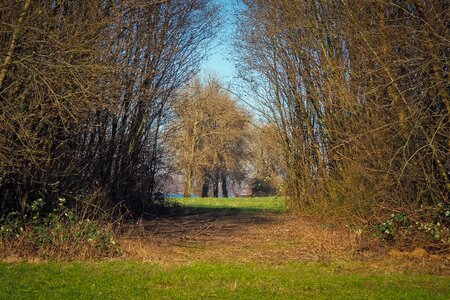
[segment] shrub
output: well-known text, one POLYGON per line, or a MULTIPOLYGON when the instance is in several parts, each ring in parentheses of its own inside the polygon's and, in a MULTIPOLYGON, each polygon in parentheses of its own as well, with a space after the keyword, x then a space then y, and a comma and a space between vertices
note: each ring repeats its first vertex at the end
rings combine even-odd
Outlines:
POLYGON ((405 213, 392 214, 389 218, 384 221, 369 227, 369 230, 376 236, 383 240, 402 244, 405 246, 422 246, 434 251, 450 251, 450 205, 444 205, 440 204, 436 206, 423 206, 417 211, 408 215, 405 213))
POLYGON ((407 230, 411 228, 409 219, 407 215, 403 213, 397 214, 391 214, 391 217, 383 223, 376 224, 372 229, 373 229, 375 235, 384 240, 393 240, 396 236, 399 231, 403 230, 407 230))
POLYGON ((273 196, 277 194, 277 189, 276 187, 269 178, 262 178, 264 179, 258 178, 254 178, 251 185, 252 191, 252 196, 254 197, 269 196, 273 196))
POLYGON ((164 194, 160 192, 156 192, 152 199, 145 208, 144 213, 144 217, 151 217, 155 216, 160 215, 170 214, 179 210, 182 207, 177 202, 170 199, 164 194))
POLYGON ((49 212, 44 211, 44 199, 38 199, 31 204, 25 213, 13 212, 0 220, 0 249, 3 256, 14 255, 23 258, 36 257, 47 259, 63 260, 96 258, 116 256, 120 254, 118 246, 114 239, 112 227, 105 218, 99 217, 94 220, 87 218, 85 213, 81 213, 67 207, 64 199, 60 198, 55 208, 49 212))

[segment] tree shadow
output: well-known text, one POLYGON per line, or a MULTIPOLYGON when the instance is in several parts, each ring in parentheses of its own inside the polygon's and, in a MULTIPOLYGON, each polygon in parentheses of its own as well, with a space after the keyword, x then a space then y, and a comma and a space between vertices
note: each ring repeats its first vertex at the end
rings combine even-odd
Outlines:
POLYGON ((281 214, 277 212, 267 211, 256 208, 213 207, 197 205, 193 206, 181 206, 171 208, 166 214, 150 216, 126 227, 133 230, 124 230, 131 234, 143 237, 155 237, 173 239, 183 239, 195 237, 211 239, 215 237, 220 237, 235 236, 248 229, 276 222, 281 214))

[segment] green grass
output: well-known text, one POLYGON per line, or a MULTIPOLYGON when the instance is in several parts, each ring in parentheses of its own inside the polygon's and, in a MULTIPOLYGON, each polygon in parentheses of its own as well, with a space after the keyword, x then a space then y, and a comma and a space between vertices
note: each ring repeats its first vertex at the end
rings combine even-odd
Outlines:
POLYGON ((252 198, 191 198, 171 199, 179 203, 183 206, 188 208, 199 209, 219 209, 223 210, 236 209, 243 211, 249 211, 256 212, 260 211, 273 212, 280 213, 285 211, 284 201, 283 198, 277 197, 256 197, 252 198))
POLYGON ((24 264, 11 265, 0 264, 0 299, 137 299, 201 299, 206 298, 229 299, 301 299, 305 298, 324 299, 450 299, 450 283, 449 278, 429 275, 377 274, 350 272, 341 266, 334 265, 290 263, 283 265, 239 264, 214 264, 198 263, 176 267, 164 267, 152 264, 122 261, 118 262, 24 264))

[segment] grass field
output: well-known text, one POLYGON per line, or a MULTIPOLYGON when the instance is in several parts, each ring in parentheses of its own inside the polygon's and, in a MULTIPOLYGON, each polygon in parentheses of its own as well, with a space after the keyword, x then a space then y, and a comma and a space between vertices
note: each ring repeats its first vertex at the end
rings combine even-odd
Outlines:
POLYGON ((450 299, 450 286, 447 278, 426 275, 414 276, 397 274, 389 275, 350 272, 337 265, 308 264, 292 263, 281 265, 241 264, 191 264, 183 266, 166 268, 148 263, 122 262, 74 263, 58 264, 54 263, 38 264, 0 265, 0 299, 121 299, 203 299, 207 298, 226 299, 301 299, 305 298, 324 299, 450 299))
POLYGON ((137 252, 118 261, 16 263, 12 264, 0 263, 0 299, 210 299, 414 299, 450 299, 450 278, 445 276, 431 275, 428 271, 375 268, 364 261, 319 259, 312 261, 304 260, 300 252, 309 250, 321 257, 326 257, 328 243, 334 247, 344 239, 334 231, 283 213, 284 207, 281 198, 249 198, 209 199, 176 199, 186 210, 183 215, 149 221, 143 224, 144 232, 138 231, 142 236, 128 237, 129 253, 137 252))
POLYGON ((223 210, 230 209, 235 209, 252 212, 256 212, 260 211, 267 212, 273 212, 280 213, 285 211, 284 200, 280 197, 257 197, 253 198, 186 198, 172 199, 182 205, 182 206, 193 209, 219 209, 223 210))

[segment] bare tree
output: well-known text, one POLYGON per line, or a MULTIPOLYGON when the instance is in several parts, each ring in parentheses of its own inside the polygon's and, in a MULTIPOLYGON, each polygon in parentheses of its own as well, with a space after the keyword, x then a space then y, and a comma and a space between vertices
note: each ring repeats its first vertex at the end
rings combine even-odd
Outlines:
POLYGON ((279 191, 283 190, 283 181, 286 176, 286 170, 285 163, 283 159, 283 154, 282 141, 280 138, 279 133, 275 125, 268 123, 270 124, 259 124, 252 129, 250 147, 251 157, 250 162, 251 168, 250 177, 252 189, 252 195, 257 196, 269 196, 277 194, 279 191))
POLYGON ((448 27, 444 16, 449 7, 446 1, 330 1, 324 0, 306 1, 271 1, 247 0, 241 16, 240 37, 236 47, 240 54, 241 77, 255 96, 266 107, 267 117, 277 128, 282 146, 287 170, 286 190, 292 209, 299 209, 323 207, 361 216, 368 216, 379 209, 395 210, 399 207, 416 207, 420 204, 448 203, 449 181, 448 137, 449 133, 448 78, 448 27))
POLYGON ((158 174, 164 172, 166 150, 161 138, 167 127, 169 112, 168 103, 172 100, 173 92, 183 86, 197 71, 218 25, 217 7, 207 0, 172 1, 157 1, 135 0, 125 2, 112 0, 80 1, 67 0, 59 1, 0 1, 0 63, 0 214, 26 206, 36 198, 44 198, 50 208, 58 197, 73 199, 96 192, 98 204, 111 205, 123 203, 138 216, 150 205, 157 186, 158 174))
POLYGON ((184 197, 190 197, 195 182, 202 186, 202 196, 208 195, 209 185, 213 186, 213 194, 216 198, 219 193, 219 184, 221 184, 224 197, 228 197, 227 180, 242 180, 245 161, 248 154, 247 146, 249 117, 245 111, 237 106, 236 102, 231 99, 228 94, 221 90, 217 81, 211 81, 203 87, 199 80, 195 80, 181 95, 179 101, 173 106, 177 118, 174 124, 176 132, 172 140, 173 147, 177 149, 176 157, 179 168, 183 170, 185 182, 184 197))

